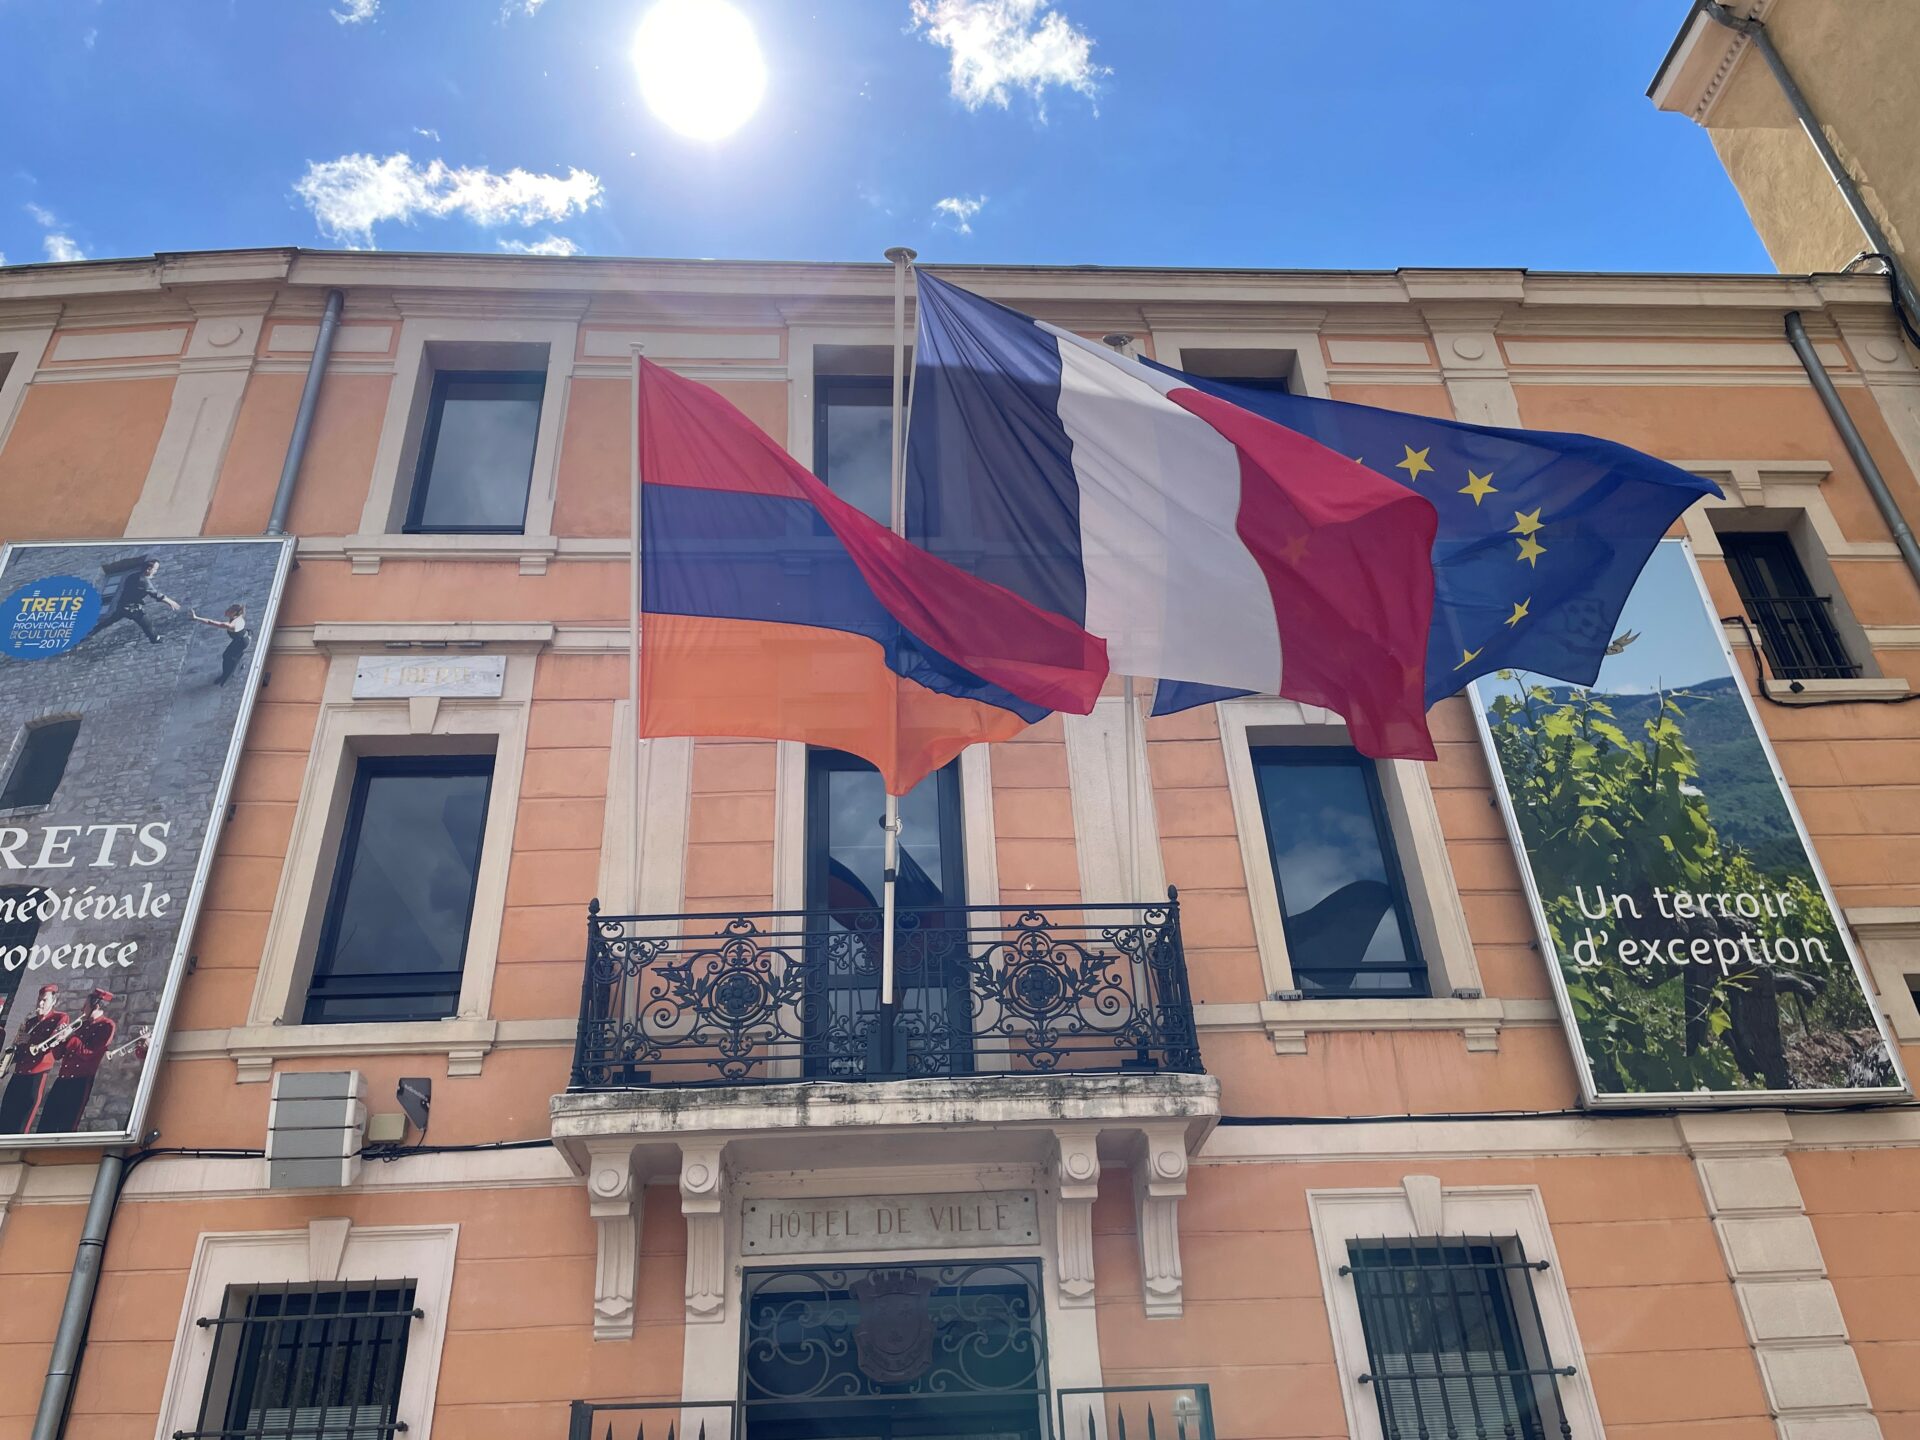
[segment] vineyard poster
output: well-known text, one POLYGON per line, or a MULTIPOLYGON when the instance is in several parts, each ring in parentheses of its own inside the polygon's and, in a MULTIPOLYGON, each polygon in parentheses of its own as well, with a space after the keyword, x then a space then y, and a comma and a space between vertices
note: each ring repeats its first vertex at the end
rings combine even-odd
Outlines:
POLYGON ((106 1143, 138 1138, 291 553, 284 539, 14 543, 0 553, 0 1147, 106 1143))
POLYGON ((1726 1105, 1771 1100, 1848 1102, 1903 1096, 1907 1083, 1852 944, 1684 541, 1660 544, 1626 605, 1596 682, 1587 688, 1511 670, 1477 681, 1472 691, 1481 733, 1497 778, 1589 1105, 1726 1105))

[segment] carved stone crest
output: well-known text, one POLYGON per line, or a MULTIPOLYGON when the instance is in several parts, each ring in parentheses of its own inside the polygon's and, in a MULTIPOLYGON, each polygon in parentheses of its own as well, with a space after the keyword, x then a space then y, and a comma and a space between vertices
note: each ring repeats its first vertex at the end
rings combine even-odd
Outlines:
POLYGON ((935 1327, 928 1300, 935 1281, 910 1269, 887 1270, 875 1269, 854 1283, 850 1289, 859 1306, 859 1319, 855 1330, 858 1364, 868 1378, 879 1384, 903 1384, 920 1378, 931 1365, 935 1327))

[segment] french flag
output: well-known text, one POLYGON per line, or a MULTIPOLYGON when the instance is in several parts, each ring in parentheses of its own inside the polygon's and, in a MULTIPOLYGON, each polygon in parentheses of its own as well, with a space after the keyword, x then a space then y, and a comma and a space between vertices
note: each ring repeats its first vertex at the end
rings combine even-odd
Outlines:
POLYGON ((1355 748, 1375 758, 1434 758, 1425 718, 1424 675, 1435 589, 1431 557, 1438 516, 1430 501, 1307 437, 1083 337, 973 295, 919 271, 918 333, 907 460, 906 529, 917 546, 1104 639, 1115 673, 1277 695, 1330 709, 1345 718, 1355 748))

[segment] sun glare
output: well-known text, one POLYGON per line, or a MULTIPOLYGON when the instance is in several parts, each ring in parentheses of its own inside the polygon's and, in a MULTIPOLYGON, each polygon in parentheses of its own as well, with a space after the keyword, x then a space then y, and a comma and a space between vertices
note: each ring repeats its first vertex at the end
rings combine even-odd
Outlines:
POLYGON ((632 55, 642 96, 655 115, 671 129, 693 140, 715 141, 730 135, 756 111, 762 97, 767 73, 751 22, 725 0, 660 0, 643 18, 634 40, 632 55))

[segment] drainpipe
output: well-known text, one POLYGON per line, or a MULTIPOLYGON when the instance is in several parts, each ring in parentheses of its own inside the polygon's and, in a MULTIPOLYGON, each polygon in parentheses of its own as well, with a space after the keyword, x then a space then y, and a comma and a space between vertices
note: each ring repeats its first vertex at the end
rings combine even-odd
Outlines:
POLYGON ((1865 201, 1774 45, 1763 23, 1736 15, 1718 0, 1700 0, 1701 8, 1713 21, 1745 37, 1758 49, 1856 221, 1870 242, 1870 248, 1886 260, 1901 305, 1913 325, 1920 326, 1920 295, 1906 269, 1896 257, 1896 249, 1865 201))
POLYGON ((285 535, 296 481, 302 463, 326 365, 329 360, 344 300, 343 293, 337 289, 329 291, 316 339, 266 531, 269 536, 285 535))
POLYGON ((58 1440, 65 1428, 65 1418, 100 1274, 104 1249, 117 1202, 126 1161, 123 1151, 109 1150, 102 1155, 77 1250, 30 1440, 58 1440))
POLYGON ((1882 516, 1891 531, 1899 553, 1911 575, 1920 585, 1920 549, 1911 529, 1807 335, 1800 313, 1796 311, 1785 316, 1786 338, 1796 352, 1856 468, 1862 476, 1882 516))

